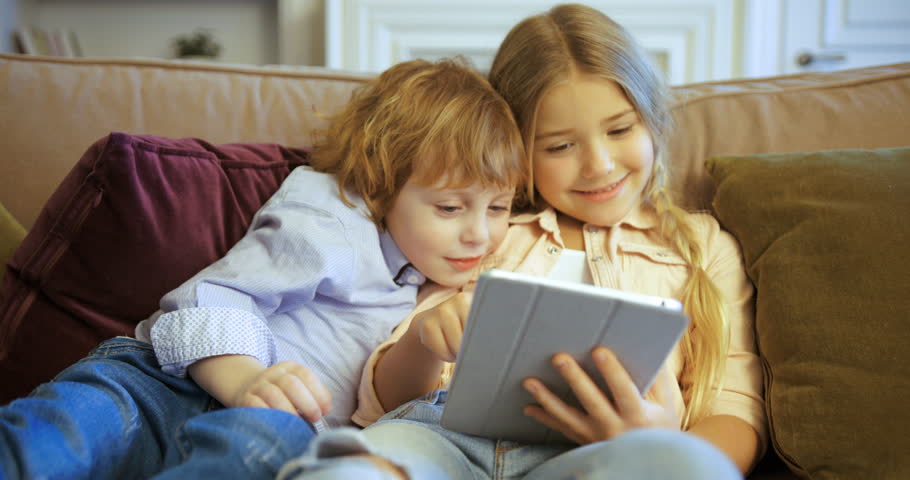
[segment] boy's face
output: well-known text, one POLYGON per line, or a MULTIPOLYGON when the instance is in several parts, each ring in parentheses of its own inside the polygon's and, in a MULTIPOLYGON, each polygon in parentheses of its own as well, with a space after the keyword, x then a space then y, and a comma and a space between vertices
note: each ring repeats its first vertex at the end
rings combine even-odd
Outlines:
POLYGON ((505 236, 514 189, 484 188, 477 184, 462 189, 442 188, 447 179, 443 178, 433 186, 419 185, 409 180, 399 193, 385 218, 385 225, 397 245, 412 265, 429 279, 444 286, 460 287, 469 281, 482 257, 495 249, 505 236))

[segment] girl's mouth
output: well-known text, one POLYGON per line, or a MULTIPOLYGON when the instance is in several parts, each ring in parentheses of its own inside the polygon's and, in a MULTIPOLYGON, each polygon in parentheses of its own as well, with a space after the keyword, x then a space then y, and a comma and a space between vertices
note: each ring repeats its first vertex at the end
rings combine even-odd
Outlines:
POLYGON ((476 257, 454 258, 445 257, 445 260, 449 262, 452 266, 458 270, 462 271, 466 271, 474 268, 479 263, 483 256, 478 256, 476 257))
POLYGON ((591 190, 574 190, 574 193, 582 196, 587 200, 598 202, 603 202, 611 200, 617 197, 621 194, 626 181, 629 176, 628 172, 623 178, 618 181, 600 188, 591 190))

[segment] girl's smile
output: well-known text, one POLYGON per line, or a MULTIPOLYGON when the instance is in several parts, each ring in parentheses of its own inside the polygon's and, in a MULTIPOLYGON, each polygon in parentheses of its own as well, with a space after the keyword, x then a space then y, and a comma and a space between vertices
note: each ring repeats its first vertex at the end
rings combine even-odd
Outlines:
POLYGON ((621 195, 626 181, 629 177, 628 173, 618 181, 601 188, 588 190, 576 190, 576 193, 580 195, 586 200, 596 202, 605 202, 613 199, 621 195))

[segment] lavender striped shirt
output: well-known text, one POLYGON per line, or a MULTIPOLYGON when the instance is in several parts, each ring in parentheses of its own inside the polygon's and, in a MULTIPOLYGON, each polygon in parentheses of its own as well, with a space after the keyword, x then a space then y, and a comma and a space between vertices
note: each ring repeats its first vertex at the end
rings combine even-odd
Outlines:
POLYGON ((292 359, 314 370, 333 395, 333 409, 326 419, 331 426, 350 425, 363 365, 373 349, 390 336, 391 330, 413 310, 418 287, 426 279, 412 267, 389 235, 379 231, 366 214, 364 203, 354 195, 346 196, 358 206, 353 209, 341 201, 334 176, 316 172, 307 167, 299 167, 291 173, 273 197, 257 212, 246 235, 220 260, 206 268, 162 299, 161 309, 137 327, 137 338, 150 340, 165 372, 183 377, 187 366, 200 359, 223 354, 243 354, 257 357, 265 366, 292 359))

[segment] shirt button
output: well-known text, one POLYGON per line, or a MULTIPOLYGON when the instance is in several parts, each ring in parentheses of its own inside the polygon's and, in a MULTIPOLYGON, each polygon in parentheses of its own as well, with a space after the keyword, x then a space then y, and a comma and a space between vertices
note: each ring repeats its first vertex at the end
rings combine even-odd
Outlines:
POLYGON ((602 256, 595 256, 590 259, 594 262, 598 262, 604 259, 603 258, 602 256))
POLYGON ((553 246, 549 246, 547 250, 547 252, 548 254, 553 255, 559 252, 559 250, 557 247, 553 246))
POLYGON ((419 278, 415 275, 409 275, 407 278, 408 283, 412 284, 416 284, 419 282, 419 278))
POLYGON ((595 226, 591 226, 587 227, 588 232, 593 233, 595 233, 599 231, 599 228, 595 226))

